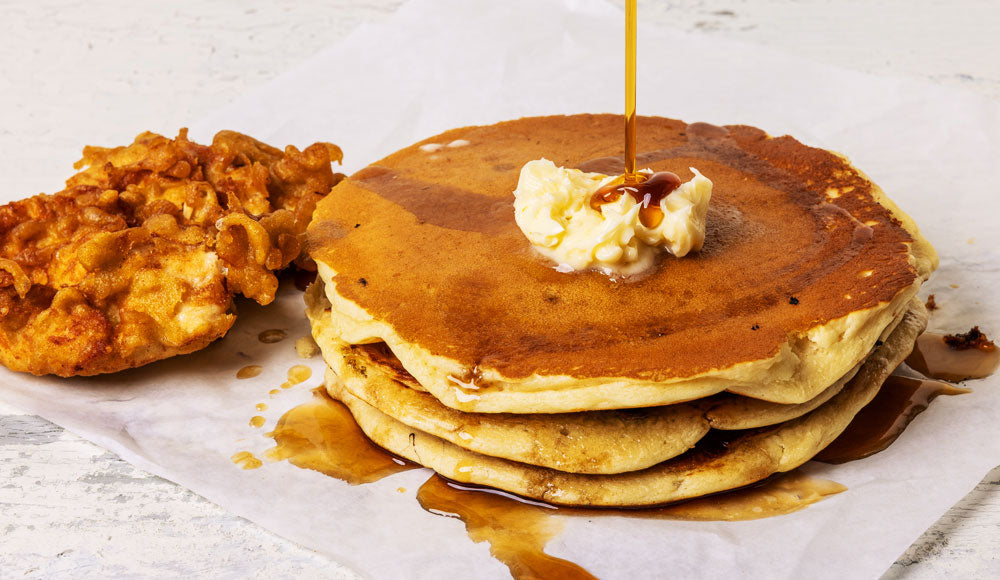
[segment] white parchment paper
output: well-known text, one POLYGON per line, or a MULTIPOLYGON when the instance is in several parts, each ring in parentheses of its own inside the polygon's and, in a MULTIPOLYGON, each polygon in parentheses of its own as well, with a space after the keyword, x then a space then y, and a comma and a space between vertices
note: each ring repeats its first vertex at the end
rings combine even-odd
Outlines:
MULTIPOLYGON (((294 338, 308 334, 299 293, 289 289, 268 309, 241 302, 239 321, 227 337, 202 352, 115 375, 85 379, 36 378, 0 370, 1 400, 49 419, 276 532, 319 551, 369 577, 506 577, 506 568, 491 558, 486 544, 472 544, 459 521, 424 513, 413 497, 428 472, 411 471, 359 488, 285 463, 268 463, 253 472, 239 469, 229 457, 244 449, 259 455, 274 443, 263 436, 285 410, 306 400, 323 375, 320 358, 310 359, 314 378, 272 397, 267 393, 284 381, 287 368, 301 362, 293 351, 294 338), (276 344, 259 344, 256 333, 268 328, 285 328, 290 339, 276 344), (270 404, 265 428, 254 429, 247 423, 259 401, 270 404), (252 380, 235 380, 235 371, 249 363, 264 365, 265 372, 252 380)), ((415 0, 381 23, 365 26, 278 79, 193 127, 194 138, 207 140, 219 128, 239 129, 276 145, 330 140, 345 148, 347 170, 355 170, 411 142, 455 126, 488 123, 526 115, 622 111, 623 15, 600 0, 510 1, 415 0)), ((1000 282, 995 168, 1000 152, 1000 103, 915 82, 844 71, 757 47, 663 29, 640 28, 638 76, 639 112, 695 121, 754 124, 773 134, 793 134, 805 143, 845 152, 913 216, 941 254, 941 267, 928 286, 941 308, 932 316, 931 328, 959 332, 977 323, 992 334, 1000 331, 995 289, 1000 282)), ((618 518, 572 519, 547 551, 578 563, 603 578, 718 576, 775 577, 872 577, 881 573, 929 526, 1000 462, 1000 379, 969 382, 974 394, 939 398, 890 449, 868 459, 839 466, 808 464, 809 471, 845 484, 848 491, 790 516, 739 523, 691 523, 618 518)))

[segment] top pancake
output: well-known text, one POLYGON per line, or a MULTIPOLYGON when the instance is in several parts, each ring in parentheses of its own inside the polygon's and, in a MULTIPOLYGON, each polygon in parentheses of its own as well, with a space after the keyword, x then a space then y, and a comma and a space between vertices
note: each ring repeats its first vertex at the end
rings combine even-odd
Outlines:
MULTIPOLYGON (((309 253, 319 264, 343 339, 354 344, 383 339, 420 383, 448 381, 524 391, 606 383, 674 384, 694 378, 717 379, 713 393, 724 388, 782 402, 805 401, 858 363, 936 265, 936 255, 911 221, 872 183, 841 156, 746 126, 717 127, 646 116, 639 121, 639 166, 674 172, 686 180, 693 166, 715 182, 704 249, 681 259, 663 254, 655 271, 634 280, 613 280, 598 272, 561 273, 535 253, 514 222, 513 195, 523 163, 545 156, 559 165, 612 174, 622 171, 621 117, 609 115, 578 115, 519 119, 490 126, 455 129, 402 150, 349 177, 320 203, 309 230, 309 253), (459 139, 469 144, 430 151, 420 145, 451 143, 459 139), (771 383, 796 384, 795 388, 767 389, 771 383)), ((673 399, 701 396, 681 390, 673 399)))

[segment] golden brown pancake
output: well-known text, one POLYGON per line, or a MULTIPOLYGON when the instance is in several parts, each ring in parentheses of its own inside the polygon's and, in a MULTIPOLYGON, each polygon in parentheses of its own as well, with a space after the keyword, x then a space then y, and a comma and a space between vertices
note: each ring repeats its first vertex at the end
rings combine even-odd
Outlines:
POLYGON ((837 437, 847 426, 860 409, 873 398, 888 375, 911 351, 916 337, 926 325, 927 315, 921 303, 915 300, 900 324, 866 360, 857 373, 838 394, 809 414, 770 428, 730 433, 729 437, 700 444, 688 453, 643 470, 609 475, 569 473, 475 453, 397 421, 350 393, 338 381, 328 381, 327 388, 330 395, 346 403, 362 429, 373 441, 393 453, 426 466, 455 481, 490 486, 531 498, 562 505, 610 506, 646 506, 678 501, 748 485, 772 474, 791 470, 807 461, 837 437))
POLYGON ((416 382, 448 406, 465 411, 535 413, 653 406, 701 398, 724 390, 778 403, 799 404, 811 400, 862 361, 936 265, 936 255, 909 218, 843 157, 746 126, 717 127, 659 118, 641 118, 639 135, 640 165, 690 178, 689 166, 697 168, 715 182, 704 250, 679 259, 664 254, 655 270, 640 278, 613 280, 598 272, 560 273, 535 253, 514 222, 512 202, 520 168, 527 161, 546 156, 560 165, 614 173, 621 170, 620 116, 578 115, 521 119, 490 126, 455 129, 402 150, 349 177, 321 202, 309 230, 309 249, 327 286, 333 327, 345 343, 384 342, 416 382), (422 144, 467 143, 428 151, 422 144))
POLYGON ((384 344, 350 345, 339 341, 325 314, 328 304, 322 291, 322 281, 318 280, 306 293, 307 310, 314 337, 330 367, 326 378, 328 383, 338 383, 343 390, 399 422, 473 452, 572 473, 610 474, 640 470, 680 455, 695 445, 712 428, 726 430, 742 430, 775 425, 801 416, 817 408, 837 394, 859 369, 854 369, 814 399, 799 405, 784 405, 728 394, 718 395, 694 402, 638 409, 549 414, 467 413, 446 407, 430 394, 408 387, 413 381, 385 351, 384 344))

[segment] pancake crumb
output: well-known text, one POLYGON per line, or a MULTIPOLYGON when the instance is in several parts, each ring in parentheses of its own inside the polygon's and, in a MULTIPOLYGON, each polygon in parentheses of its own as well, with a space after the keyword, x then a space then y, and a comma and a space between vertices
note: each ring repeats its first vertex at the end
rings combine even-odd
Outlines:
POLYGON ((793 296, 789 298, 789 304, 794 305, 798 305, 799 303, 799 299, 793 296))
POLYGON ((938 309, 935 298, 935 294, 930 294, 925 302, 925 306, 928 311, 933 311, 938 309))
POLYGON ((981 350, 990 351, 996 348, 993 342, 980 330, 978 326, 975 326, 966 333, 946 335, 943 339, 945 343, 952 349, 957 350, 967 350, 975 348, 981 350))

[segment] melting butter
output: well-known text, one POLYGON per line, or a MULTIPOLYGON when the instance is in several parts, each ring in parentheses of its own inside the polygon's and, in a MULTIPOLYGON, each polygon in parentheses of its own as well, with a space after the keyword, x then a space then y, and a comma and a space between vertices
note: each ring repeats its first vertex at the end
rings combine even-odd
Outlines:
MULTIPOLYGON (((610 274, 636 274, 652 266, 661 248, 678 257, 700 249, 704 242, 707 212, 713 183, 692 167, 694 177, 686 182, 677 181, 665 195, 656 196, 643 192, 643 181, 633 186, 625 184, 618 188, 631 194, 594 198, 615 184, 616 177, 559 167, 545 158, 526 162, 521 171, 514 202, 516 222, 527 238, 540 253, 557 263, 560 271, 569 271, 596 268, 610 274)), ((649 180, 664 174, 653 174, 647 170, 640 175, 641 180, 649 180)))

